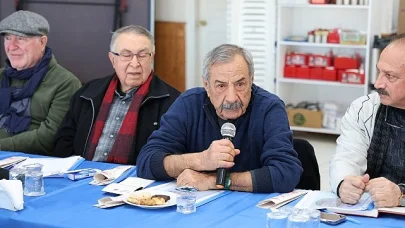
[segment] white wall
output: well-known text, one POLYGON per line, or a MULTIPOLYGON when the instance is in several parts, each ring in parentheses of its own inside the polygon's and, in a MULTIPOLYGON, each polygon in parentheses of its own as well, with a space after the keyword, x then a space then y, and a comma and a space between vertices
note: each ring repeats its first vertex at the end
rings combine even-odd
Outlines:
POLYGON ((183 6, 185 6, 187 1, 191 1, 189 0, 155 0, 156 7, 155 5, 156 11, 155 20, 158 21, 182 22, 186 22, 186 11, 187 9, 183 6))
POLYGON ((393 31, 397 31, 398 27, 399 8, 400 3, 399 0, 394 0, 393 5, 393 9, 392 16, 393 14, 392 23, 392 29, 393 31))

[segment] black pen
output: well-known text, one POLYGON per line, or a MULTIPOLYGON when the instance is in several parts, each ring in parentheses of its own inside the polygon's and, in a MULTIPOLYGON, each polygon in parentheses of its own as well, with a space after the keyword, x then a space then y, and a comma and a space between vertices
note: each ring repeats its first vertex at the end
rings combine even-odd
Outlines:
POLYGON ((133 191, 135 192, 143 189, 143 187, 140 187, 135 190, 133 191))

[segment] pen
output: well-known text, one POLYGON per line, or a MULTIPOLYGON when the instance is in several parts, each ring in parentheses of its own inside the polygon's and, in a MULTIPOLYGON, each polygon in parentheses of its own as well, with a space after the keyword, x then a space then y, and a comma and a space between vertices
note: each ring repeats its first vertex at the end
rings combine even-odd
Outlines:
POLYGON ((135 192, 143 189, 143 187, 140 187, 136 189, 133 191, 135 192))
POLYGON ((356 219, 352 219, 354 218, 348 217, 346 215, 346 220, 356 224, 359 224, 360 226, 361 222, 356 219))

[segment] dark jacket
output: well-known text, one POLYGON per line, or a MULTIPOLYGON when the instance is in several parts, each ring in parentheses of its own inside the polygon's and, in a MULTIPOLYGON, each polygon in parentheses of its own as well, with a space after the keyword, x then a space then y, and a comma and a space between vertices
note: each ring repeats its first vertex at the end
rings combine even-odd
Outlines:
MULTIPOLYGON (((74 155, 79 155, 84 157, 87 150, 87 146, 91 130, 93 126, 106 91, 113 76, 114 75, 90 81, 74 94, 71 100, 69 110, 64 118, 60 128, 59 128, 55 138, 55 147, 54 149, 56 156, 63 157, 74 155)), ((150 83, 149 91, 141 105, 139 112, 134 150, 129 159, 129 164, 135 164, 138 155, 143 145, 146 144, 148 138, 154 130, 158 129, 160 125, 160 118, 166 112, 170 106, 181 93, 163 81, 155 74, 150 83)))
MULTIPOLYGON (((250 171, 252 178, 253 192, 291 192, 298 183, 303 169, 292 144, 292 133, 290 129, 284 103, 275 95, 253 85, 251 101, 245 113, 235 120, 236 134, 233 140, 234 147, 240 149, 240 154, 235 157, 235 164, 229 171, 234 172, 241 172, 250 171)), ((162 118, 161 127, 152 134, 148 142, 142 149, 137 162, 137 175, 142 178, 162 180, 172 179, 163 168, 163 161, 165 156, 178 153, 180 154, 198 152, 206 150, 214 140, 222 139, 217 114, 207 95, 206 91, 202 88, 195 88, 189 90, 181 95, 162 118)))
MULTIPOLYGON (((53 141, 56 133, 69 107, 69 101, 72 96, 81 86, 80 80, 70 72, 57 63, 54 56, 49 63, 47 73, 33 95, 31 101, 30 109, 31 119, 31 123, 27 131, 15 135, 11 135, 3 129, 0 129, 0 149, 4 151, 13 151, 53 156, 53 141)), ((22 80, 12 79, 10 85, 14 87, 24 86, 27 80, 22 80)), ((0 69, 0 82, 4 74, 4 69, 0 69)), ((0 102, 3 102, 0 97, 0 102)))

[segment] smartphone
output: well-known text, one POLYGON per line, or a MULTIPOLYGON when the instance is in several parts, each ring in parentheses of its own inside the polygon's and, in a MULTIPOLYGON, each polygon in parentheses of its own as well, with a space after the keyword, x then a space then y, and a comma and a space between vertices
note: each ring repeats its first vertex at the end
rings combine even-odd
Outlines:
POLYGON ((335 225, 339 224, 345 221, 346 221, 346 216, 344 215, 332 213, 328 213, 322 212, 320 214, 320 221, 326 223, 326 224, 335 225))

